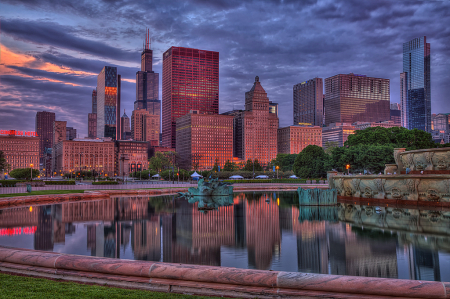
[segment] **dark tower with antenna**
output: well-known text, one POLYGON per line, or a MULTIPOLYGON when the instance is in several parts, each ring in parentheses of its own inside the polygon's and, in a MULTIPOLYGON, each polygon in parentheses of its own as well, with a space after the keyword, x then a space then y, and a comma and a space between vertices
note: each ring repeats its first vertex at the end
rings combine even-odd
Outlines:
MULTIPOLYGON (((134 103, 134 110, 147 110, 150 115, 158 115, 160 120, 161 110, 161 103, 159 99, 159 74, 154 72, 152 69, 152 60, 153 52, 151 49, 151 43, 149 31, 147 28, 145 36, 145 41, 141 55, 141 70, 136 73, 136 100, 134 103)), ((150 128, 154 133, 159 135, 160 131, 160 121, 158 121, 154 128, 150 128)))

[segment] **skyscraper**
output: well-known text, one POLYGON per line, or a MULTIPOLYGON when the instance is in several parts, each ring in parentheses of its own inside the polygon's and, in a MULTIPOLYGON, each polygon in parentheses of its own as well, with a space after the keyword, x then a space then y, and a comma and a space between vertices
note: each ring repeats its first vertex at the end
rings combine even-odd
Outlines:
POLYGON ((146 34, 146 38, 144 48, 141 54, 141 70, 136 73, 136 100, 134 103, 134 109, 144 109, 148 111, 151 115, 160 115, 161 105, 159 98, 159 74, 152 71, 152 58, 153 52, 150 48, 149 32, 147 30, 146 34))
POLYGON ((132 112, 131 121, 131 136, 133 140, 138 141, 146 141, 151 142, 152 146, 159 146, 159 115, 151 115, 147 110, 141 109, 137 109, 132 112))
POLYGON ((92 94, 92 113, 88 113, 88 137, 91 138, 96 138, 97 134, 97 91, 93 89, 92 94))
POLYGON ((116 108, 120 108, 120 75, 117 75, 117 68, 115 67, 105 66, 100 73, 97 78, 97 138, 108 137, 116 138, 116 126, 119 113, 116 108))
POLYGON ((55 120, 55 113, 51 112, 41 111, 36 113, 35 124, 35 130, 39 138, 39 155, 40 163, 43 163, 43 159, 45 148, 49 149, 53 147, 53 124, 55 120))
POLYGON ((66 140, 72 140, 76 138, 77 138, 77 130, 72 127, 66 127, 66 140))
POLYGON ((400 93, 402 117, 402 126, 411 129, 415 128, 429 132, 431 132, 431 106, 430 75, 430 43, 426 43, 426 35, 412 40, 403 44, 403 71, 400 75, 400 93))
POLYGON ((294 85, 293 90, 293 111, 294 125, 303 124, 308 124, 316 126, 322 126, 323 120, 323 80, 320 78, 316 78, 294 85))
POLYGON ((197 110, 201 113, 218 114, 219 110, 219 53, 217 52, 178 47, 172 47, 163 54, 162 111, 162 146, 167 147, 176 148, 176 119, 187 114, 191 110, 197 110))
POLYGON ((325 126, 334 123, 353 123, 358 121, 367 122, 376 122, 385 121, 390 119, 390 83, 389 79, 375 78, 351 73, 349 74, 339 74, 325 79, 325 95, 324 108, 326 111, 325 126))
POLYGON ((121 140, 127 140, 131 138, 131 133, 130 120, 128 116, 126 114, 124 109, 124 113, 120 120, 121 126, 120 125, 121 131, 121 140))
POLYGON ((252 159, 250 160, 258 159, 259 163, 264 165, 276 158, 277 152, 277 132, 279 120, 275 113, 270 113, 269 100, 265 91, 259 81, 259 77, 256 75, 254 84, 250 91, 246 92, 245 97, 245 111, 234 111, 226 114, 234 116, 234 134, 233 132, 234 144, 233 155, 241 159, 245 160, 252 159))

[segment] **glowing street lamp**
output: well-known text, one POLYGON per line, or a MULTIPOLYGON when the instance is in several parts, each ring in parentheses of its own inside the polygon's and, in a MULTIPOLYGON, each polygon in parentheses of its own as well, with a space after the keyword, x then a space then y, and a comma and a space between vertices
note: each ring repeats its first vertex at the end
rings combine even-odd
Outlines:
POLYGON ((348 172, 349 175, 350 164, 348 164, 347 163, 346 168, 348 172))
POLYGON ((277 180, 278 178, 278 174, 279 166, 276 166, 277 174, 277 180))

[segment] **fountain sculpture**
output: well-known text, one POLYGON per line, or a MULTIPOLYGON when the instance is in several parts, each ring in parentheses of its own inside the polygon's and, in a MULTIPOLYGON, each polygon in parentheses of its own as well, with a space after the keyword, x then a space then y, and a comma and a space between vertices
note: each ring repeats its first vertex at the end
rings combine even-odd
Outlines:
POLYGON ((300 187, 297 189, 299 197, 299 203, 302 207, 302 205, 337 205, 337 189, 304 189, 300 187))
POLYGON ((444 202, 450 203, 450 148, 440 148, 420 150, 407 151, 403 148, 396 148, 394 151, 394 157, 396 164, 387 164, 383 175, 346 175, 333 172, 328 173, 329 188, 336 188, 339 196, 343 197, 385 199, 413 201, 444 202))

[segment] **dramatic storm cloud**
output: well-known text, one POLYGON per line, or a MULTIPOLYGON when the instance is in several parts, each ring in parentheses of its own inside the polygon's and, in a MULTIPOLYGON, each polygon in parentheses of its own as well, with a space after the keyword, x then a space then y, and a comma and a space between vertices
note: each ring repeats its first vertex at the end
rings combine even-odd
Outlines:
POLYGON ((326 78, 339 73, 355 73, 391 79, 391 102, 399 102, 399 75, 402 71, 402 43, 424 35, 431 44, 431 77, 432 113, 450 112, 450 27, 450 1, 369 1, 353 0, 331 1, 326 0, 294 1, 212 1, 202 0, 180 1, 145 1, 133 0, 99 1, 9 0, 3 0, 0 6, 0 128, 6 129, 34 130, 34 113, 44 110, 55 112, 57 120, 68 120, 68 126, 76 127, 81 138, 87 135, 87 113, 91 112, 91 93, 96 85, 97 75, 105 65, 116 66, 123 79, 122 105, 130 117, 135 99, 135 74, 139 67, 145 28, 150 28, 154 53, 154 70, 162 75, 162 53, 171 46, 190 47, 220 52, 220 112, 244 107, 244 93, 251 88, 255 76, 258 76, 271 101, 279 102, 280 126, 292 125, 292 88, 294 84, 316 77, 326 78))

